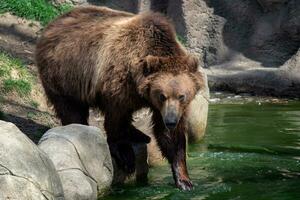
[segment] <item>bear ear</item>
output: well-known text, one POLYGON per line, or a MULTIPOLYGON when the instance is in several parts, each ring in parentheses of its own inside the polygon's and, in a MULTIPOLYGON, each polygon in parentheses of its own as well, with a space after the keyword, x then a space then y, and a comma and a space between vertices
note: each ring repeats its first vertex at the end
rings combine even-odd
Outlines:
POLYGON ((147 78, 139 85, 138 86, 137 90, 140 95, 145 98, 148 98, 150 90, 150 80, 151 79, 147 78))
POLYGON ((149 55, 143 59, 143 72, 144 76, 147 76, 157 71, 160 65, 161 65, 161 61, 159 57, 150 55, 149 55))
POLYGON ((191 72, 196 72, 198 71, 199 61, 198 57, 195 55, 191 55, 191 54, 187 56, 187 64, 189 67, 191 72))

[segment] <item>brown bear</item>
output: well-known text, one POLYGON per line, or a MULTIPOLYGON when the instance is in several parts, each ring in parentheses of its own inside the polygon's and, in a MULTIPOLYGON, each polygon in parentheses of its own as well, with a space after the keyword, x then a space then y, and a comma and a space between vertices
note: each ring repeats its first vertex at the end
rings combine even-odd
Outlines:
POLYGON ((73 123, 88 124, 89 107, 99 108, 105 117, 104 127, 107 135, 107 140, 113 157, 117 160, 117 164, 128 172, 133 172, 135 167, 133 151, 131 145, 133 141, 149 142, 150 138, 132 126, 132 113, 138 110, 147 107, 151 109, 153 113, 154 134, 162 153, 168 160, 171 166, 176 186, 184 190, 191 190, 192 184, 188 175, 186 164, 186 125, 185 121, 187 108, 197 92, 203 85, 203 76, 198 70, 198 60, 187 52, 185 48, 176 40, 176 35, 173 27, 167 18, 160 14, 149 12, 136 15, 101 7, 87 6, 89 7, 79 7, 61 16, 46 27, 36 45, 36 60, 41 80, 47 96, 54 108, 63 125, 73 123))

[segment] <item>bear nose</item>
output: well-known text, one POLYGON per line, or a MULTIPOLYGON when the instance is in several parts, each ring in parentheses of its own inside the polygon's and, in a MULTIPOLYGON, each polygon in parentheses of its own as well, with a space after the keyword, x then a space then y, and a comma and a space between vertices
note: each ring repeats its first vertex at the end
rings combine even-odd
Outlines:
POLYGON ((168 129, 174 129, 176 127, 178 119, 177 120, 177 115, 173 112, 171 112, 167 114, 165 120, 165 125, 166 125, 168 129))

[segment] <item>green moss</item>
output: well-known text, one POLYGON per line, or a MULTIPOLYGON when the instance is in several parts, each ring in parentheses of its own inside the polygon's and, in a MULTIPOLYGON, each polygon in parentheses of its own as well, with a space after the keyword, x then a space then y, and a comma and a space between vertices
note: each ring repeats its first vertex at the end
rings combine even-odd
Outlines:
POLYGON ((36 113, 32 112, 28 112, 27 114, 27 118, 30 119, 35 119, 36 115, 36 113))
POLYGON ((0 13, 7 12, 9 12, 20 17, 41 22, 42 25, 45 25, 55 18, 57 16, 71 9, 73 7, 72 6, 68 4, 64 4, 59 6, 56 6, 45 0, 1 0, 0 7, 0 13))
POLYGON ((29 102, 32 107, 36 109, 37 109, 39 105, 38 102, 37 102, 33 100, 32 100, 29 102))
POLYGON ((23 66, 21 60, 17 59, 12 57, 6 53, 2 52, 0 52, 0 78, 2 78, 9 77, 12 69, 15 68, 21 69, 23 66))

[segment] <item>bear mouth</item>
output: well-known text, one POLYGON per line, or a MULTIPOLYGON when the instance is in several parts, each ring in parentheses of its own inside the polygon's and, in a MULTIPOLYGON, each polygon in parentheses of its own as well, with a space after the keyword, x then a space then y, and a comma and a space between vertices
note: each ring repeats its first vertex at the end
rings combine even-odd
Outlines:
POLYGON ((168 129, 170 130, 174 130, 176 128, 177 124, 176 122, 170 122, 165 124, 168 129))

